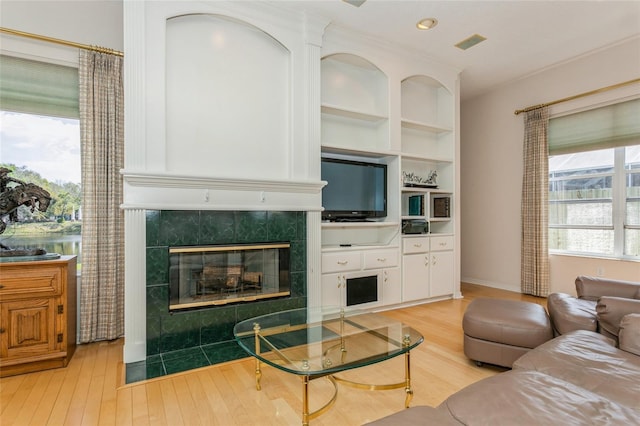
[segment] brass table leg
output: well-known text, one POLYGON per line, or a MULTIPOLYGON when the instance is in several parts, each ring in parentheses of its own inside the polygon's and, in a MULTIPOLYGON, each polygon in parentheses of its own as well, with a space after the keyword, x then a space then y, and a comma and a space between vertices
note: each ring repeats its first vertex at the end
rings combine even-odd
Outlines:
MULTIPOLYGON (((255 349, 256 355, 260 356, 260 339, 259 334, 261 329, 259 323, 254 323, 254 329, 253 327, 255 339, 255 349)), ((256 383, 256 388, 258 391, 261 390, 261 380, 262 374, 261 370, 260 361, 258 357, 256 357, 255 377, 256 383)))
POLYGON ((302 376, 303 390, 303 401, 302 424, 304 426, 309 426, 309 406, 308 391, 310 378, 306 375, 302 376))
POLYGON ((410 351, 405 352, 405 390, 406 394, 405 403, 405 408, 409 408, 410 403, 413 397, 413 391, 411 388, 410 365, 410 351))

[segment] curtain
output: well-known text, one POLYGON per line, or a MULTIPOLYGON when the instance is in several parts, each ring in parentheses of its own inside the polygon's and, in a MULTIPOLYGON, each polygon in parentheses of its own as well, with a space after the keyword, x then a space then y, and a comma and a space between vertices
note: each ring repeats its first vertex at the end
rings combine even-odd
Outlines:
POLYGON ((523 293, 543 297, 547 296, 549 288, 548 231, 548 155, 547 132, 549 117, 548 106, 527 112, 525 118, 525 133, 524 137, 522 199, 521 210, 521 289, 523 293))
POLYGON ((80 49, 79 72, 79 87, 83 205, 82 210, 82 272, 80 302, 80 332, 79 341, 83 343, 122 337, 124 330, 124 215, 120 208, 122 201, 122 179, 120 173, 124 158, 124 105, 122 72, 123 58, 113 55, 80 49))

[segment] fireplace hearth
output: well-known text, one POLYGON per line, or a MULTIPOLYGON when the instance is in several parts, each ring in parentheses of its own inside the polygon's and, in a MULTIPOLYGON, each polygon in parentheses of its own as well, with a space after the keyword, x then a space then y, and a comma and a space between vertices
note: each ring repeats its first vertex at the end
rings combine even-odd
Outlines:
POLYGON ((237 303, 247 303, 267 299, 286 297, 290 296, 290 245, 287 241, 280 243, 269 243, 201 246, 193 247, 170 247, 169 252, 170 270, 169 275, 170 311, 199 308, 237 303))

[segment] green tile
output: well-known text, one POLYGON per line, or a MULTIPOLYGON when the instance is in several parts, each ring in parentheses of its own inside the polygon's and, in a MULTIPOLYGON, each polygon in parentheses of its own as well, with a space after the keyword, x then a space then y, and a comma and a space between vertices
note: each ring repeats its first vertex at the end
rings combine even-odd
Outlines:
POLYGON ((168 266, 169 258, 168 247, 148 247, 146 250, 146 276, 147 286, 152 285, 168 283, 168 266))
POLYGON ((172 374, 202 367, 210 365, 210 364, 205 354, 199 346, 192 348, 164 353, 162 354, 162 358, 167 374, 172 374))
POLYGON ((174 246, 197 245, 199 236, 199 211, 162 211, 160 220, 159 241, 160 245, 174 246))
POLYGON ((236 323, 236 306, 228 306, 224 307, 214 307, 200 310, 200 337, 201 345, 216 343, 233 339, 233 328, 236 323))
POLYGON ((268 238, 267 215, 267 211, 240 211, 235 213, 235 231, 237 242, 241 243, 262 242, 266 242, 268 238))
POLYGON ((306 241, 293 241, 290 246, 291 272, 297 272, 306 271, 306 241))
POLYGON ((146 246, 157 246, 158 244, 159 233, 160 225, 160 211, 152 210, 148 210, 145 212, 146 218, 146 246))
POLYGON ((189 311, 172 314, 162 318, 161 324, 162 330, 160 341, 160 352, 162 353, 198 346, 200 343, 200 328, 199 313, 196 311, 189 311))
POLYGON ((200 214, 199 245, 224 244, 235 242, 235 221, 234 212, 230 211, 202 211, 200 214))
POLYGON ((205 353, 209 361, 212 365, 215 364, 234 360, 248 357, 251 356, 237 344, 235 340, 202 346, 202 349, 205 353))
POLYGON ((296 212, 273 212, 271 211, 267 213, 268 219, 268 237, 269 241, 291 241, 297 239, 297 216, 296 212))

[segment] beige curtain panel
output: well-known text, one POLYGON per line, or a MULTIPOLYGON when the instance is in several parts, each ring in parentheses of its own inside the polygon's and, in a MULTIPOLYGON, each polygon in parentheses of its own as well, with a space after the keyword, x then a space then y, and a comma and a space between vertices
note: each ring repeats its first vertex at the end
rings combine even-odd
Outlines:
POLYGON ((80 334, 79 339, 81 343, 119 338, 124 334, 124 215, 120 208, 122 201, 122 179, 120 173, 124 158, 124 104, 122 71, 124 59, 119 56, 80 49, 79 85, 83 205, 81 300, 80 307, 80 334))
POLYGON ((547 296, 549 289, 548 229, 548 151, 547 132, 549 120, 548 106, 526 112, 523 157, 523 173, 521 215, 521 289, 523 293, 543 297, 547 296))

